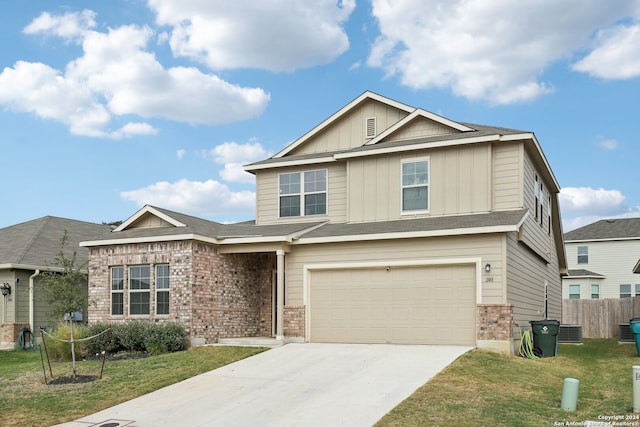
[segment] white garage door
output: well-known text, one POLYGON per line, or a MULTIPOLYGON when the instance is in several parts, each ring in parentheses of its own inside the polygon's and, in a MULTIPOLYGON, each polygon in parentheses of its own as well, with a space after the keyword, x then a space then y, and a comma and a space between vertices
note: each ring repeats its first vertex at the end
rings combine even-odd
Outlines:
POLYGON ((476 345, 476 322, 475 265, 445 265, 407 267, 328 270, 311 270, 309 290, 309 340, 313 342, 435 344, 476 345))

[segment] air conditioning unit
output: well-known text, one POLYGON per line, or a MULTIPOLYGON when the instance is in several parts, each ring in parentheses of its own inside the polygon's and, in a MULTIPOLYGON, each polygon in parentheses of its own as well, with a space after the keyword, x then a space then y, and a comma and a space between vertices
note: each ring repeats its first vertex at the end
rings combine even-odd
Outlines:
POLYGON ((558 343, 582 343, 582 325, 561 324, 559 329, 558 336, 558 343))
POLYGON ((635 342, 635 338, 633 333, 631 332, 630 325, 629 323, 620 323, 619 326, 619 341, 622 342, 635 342))

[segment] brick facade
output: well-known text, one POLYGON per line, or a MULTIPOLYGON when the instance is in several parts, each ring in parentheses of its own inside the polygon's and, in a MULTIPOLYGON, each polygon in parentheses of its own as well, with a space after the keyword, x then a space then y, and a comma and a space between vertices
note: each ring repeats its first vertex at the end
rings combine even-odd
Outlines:
POLYGON ((18 341, 19 333, 22 328, 29 328, 29 323, 4 323, 0 325, 0 342, 7 343, 17 343, 18 341))
POLYGON ((283 332, 286 337, 305 337, 305 305, 299 306, 284 306, 283 315, 283 332))
POLYGON ((115 245, 90 248, 89 261, 89 295, 90 303, 88 320, 90 324, 98 322, 122 322, 135 319, 159 321, 177 321, 184 325, 190 338, 200 340, 206 343, 214 343, 220 338, 258 336, 271 336, 272 276, 275 265, 275 253, 219 254, 216 245, 192 241, 177 241, 115 245), (153 266, 157 264, 169 264, 170 276, 170 292, 169 315, 155 315, 155 286, 154 269, 151 270, 150 315, 128 315, 128 266, 147 264, 153 266), (124 315, 111 316, 110 270, 114 266, 124 266, 124 315))
POLYGON ((509 304, 477 304, 477 340, 484 340, 489 341, 493 340, 500 341, 510 341, 513 337, 513 306, 509 304))

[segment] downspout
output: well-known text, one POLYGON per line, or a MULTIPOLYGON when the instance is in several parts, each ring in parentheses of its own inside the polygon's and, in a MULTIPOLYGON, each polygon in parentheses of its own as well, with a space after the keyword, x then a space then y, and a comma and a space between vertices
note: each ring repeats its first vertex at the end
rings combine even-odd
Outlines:
POLYGON ((31 331, 32 335, 35 334, 34 327, 34 280, 40 273, 39 269, 34 272, 34 274, 30 276, 29 281, 29 327, 31 331))

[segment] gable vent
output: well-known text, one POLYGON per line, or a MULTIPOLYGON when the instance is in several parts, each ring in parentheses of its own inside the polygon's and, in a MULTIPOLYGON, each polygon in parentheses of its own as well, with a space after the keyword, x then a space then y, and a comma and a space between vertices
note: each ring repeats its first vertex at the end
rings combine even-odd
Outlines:
POLYGON ((376 118, 374 117, 369 117, 371 118, 366 118, 365 123, 365 128, 366 138, 371 139, 369 138, 374 138, 376 135, 376 118))

